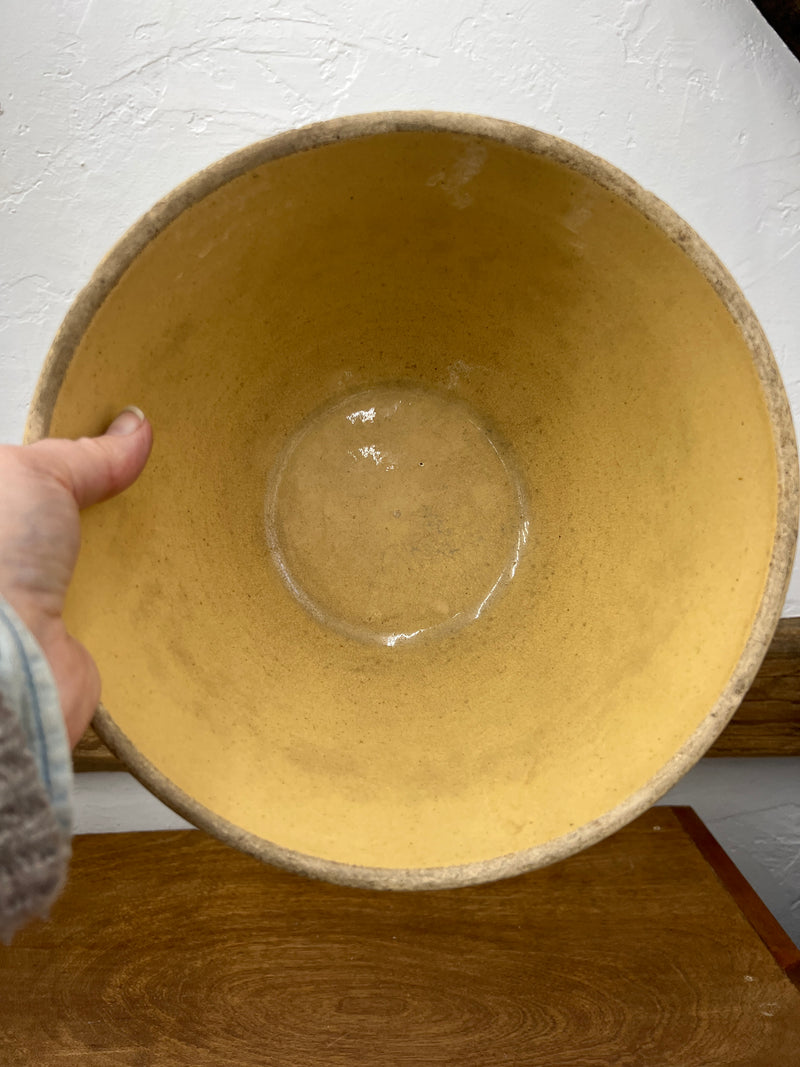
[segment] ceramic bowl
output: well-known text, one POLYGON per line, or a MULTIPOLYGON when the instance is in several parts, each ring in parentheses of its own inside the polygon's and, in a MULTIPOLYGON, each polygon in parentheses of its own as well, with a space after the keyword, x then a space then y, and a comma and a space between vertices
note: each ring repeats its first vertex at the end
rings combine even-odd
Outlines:
POLYGON ((670 208, 607 163, 562 140, 505 122, 449 113, 391 113, 340 119, 270 138, 213 165, 164 198, 123 237, 77 299, 52 347, 30 415, 28 437, 97 433, 121 407, 136 402, 153 421, 156 444, 146 473, 129 493, 85 513, 83 550, 68 605, 68 623, 97 659, 105 686, 95 725, 102 738, 155 794, 200 827, 268 861, 339 883, 405 889, 464 885, 507 876, 557 860, 606 836, 648 807, 698 759, 725 725, 752 680, 779 618, 797 535, 797 463, 790 411, 766 338, 732 278, 705 244, 670 208))

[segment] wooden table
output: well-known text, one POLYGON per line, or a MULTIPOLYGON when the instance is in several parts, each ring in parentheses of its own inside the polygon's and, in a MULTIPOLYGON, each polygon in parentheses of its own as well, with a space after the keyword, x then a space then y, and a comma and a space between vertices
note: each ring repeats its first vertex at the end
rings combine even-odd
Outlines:
POLYGON ((77 837, 70 883, 48 923, 36 923, 0 952, 0 1063, 7 1065, 132 1065, 255 1067, 393 1067, 529 1065, 545 1067, 796 1067, 800 1062, 800 956, 690 809, 656 808, 613 837, 551 868, 483 887, 415 894, 369 892, 332 886, 269 868, 195 830, 77 837))

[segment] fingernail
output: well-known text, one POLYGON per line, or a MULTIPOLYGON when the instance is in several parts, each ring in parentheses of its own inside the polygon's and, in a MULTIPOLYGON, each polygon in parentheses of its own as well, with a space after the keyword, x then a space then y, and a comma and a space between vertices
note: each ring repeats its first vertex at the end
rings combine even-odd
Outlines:
POLYGON ((137 406, 131 405, 123 410, 113 421, 107 429, 106 434, 111 435, 129 435, 135 432, 141 425, 145 418, 144 413, 137 406))

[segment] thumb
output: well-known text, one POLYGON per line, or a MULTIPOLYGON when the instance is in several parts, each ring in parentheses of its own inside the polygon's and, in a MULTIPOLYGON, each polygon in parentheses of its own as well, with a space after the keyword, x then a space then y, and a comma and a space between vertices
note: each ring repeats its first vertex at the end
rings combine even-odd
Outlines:
POLYGON ((71 491, 80 509, 113 497, 129 487, 138 477, 146 464, 152 445, 152 428, 142 412, 138 408, 128 407, 116 417, 102 436, 74 440, 49 439, 38 442, 30 447, 39 452, 39 456, 71 491))

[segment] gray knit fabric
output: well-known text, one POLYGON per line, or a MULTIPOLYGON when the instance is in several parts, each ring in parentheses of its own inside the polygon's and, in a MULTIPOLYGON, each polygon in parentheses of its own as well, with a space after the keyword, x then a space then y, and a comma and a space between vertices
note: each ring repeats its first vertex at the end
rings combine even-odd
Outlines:
POLYGON ((39 775, 34 757, 28 746, 18 714, 7 707, 0 696, 0 940, 7 945, 18 928, 35 916, 45 917, 64 884, 70 855, 70 840, 59 824, 39 775))
POLYGON ((0 596, 0 694, 7 708, 17 713, 29 749, 33 756, 38 773, 63 832, 69 837, 72 832, 72 799, 73 777, 71 755, 57 689, 49 664, 41 648, 9 603, 0 596))
POLYGON ((71 756, 55 682, 42 650, 8 603, 0 598, 0 940, 8 944, 15 931, 31 917, 45 916, 64 884, 71 850, 72 814, 72 779, 71 756))

